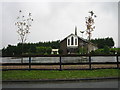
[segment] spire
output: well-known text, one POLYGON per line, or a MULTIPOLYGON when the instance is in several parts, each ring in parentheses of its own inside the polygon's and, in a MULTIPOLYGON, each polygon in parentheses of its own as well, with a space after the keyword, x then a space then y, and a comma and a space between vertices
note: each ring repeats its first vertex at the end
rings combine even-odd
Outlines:
POLYGON ((75 35, 77 35, 77 27, 75 25, 75 35))

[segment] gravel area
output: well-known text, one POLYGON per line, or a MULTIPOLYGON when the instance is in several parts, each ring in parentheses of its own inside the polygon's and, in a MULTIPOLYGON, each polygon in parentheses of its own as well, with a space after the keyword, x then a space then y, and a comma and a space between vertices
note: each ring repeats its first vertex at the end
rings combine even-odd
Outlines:
MULTIPOLYGON (((31 68, 34 69, 58 69, 61 67, 58 65, 31 65, 31 68)), ((62 65, 62 69, 89 69, 89 65, 62 65)), ((1 66, 3 70, 4 69, 27 69, 30 67, 27 65, 21 65, 17 66, 19 65, 16 65, 12 66, 1 66)), ((113 64, 109 64, 105 65, 107 64, 103 64, 97 65, 98 64, 94 64, 90 66, 93 68, 115 68, 118 66, 113 64)), ((119 65, 120 67, 120 64, 119 65)))

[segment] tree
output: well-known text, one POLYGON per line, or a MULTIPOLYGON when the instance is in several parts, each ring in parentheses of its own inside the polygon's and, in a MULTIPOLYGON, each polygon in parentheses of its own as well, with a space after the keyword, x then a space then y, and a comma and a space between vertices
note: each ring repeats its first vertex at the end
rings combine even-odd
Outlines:
POLYGON ((113 38, 106 37, 108 38, 104 38, 92 39, 91 41, 92 43, 97 44, 97 45, 99 49, 106 47, 104 46, 109 46, 107 47, 112 48, 114 46, 114 42, 113 38))
POLYGON ((45 47, 46 48, 45 53, 47 54, 51 54, 52 47, 53 48, 61 49, 60 48, 60 42, 58 39, 57 41, 53 41, 49 42, 51 41, 46 42, 32 43, 24 43, 23 46, 24 46, 22 49, 22 43, 18 43, 16 46, 12 45, 8 45, 7 47, 2 49, 2 55, 5 55, 3 56, 8 55, 6 56, 11 55, 12 56, 13 55, 13 51, 14 51, 14 55, 21 55, 21 53, 26 54, 40 54, 37 50, 36 46, 37 47, 45 47))
MULTIPOLYGON (((86 17, 85 16, 86 22, 86 28, 87 26, 86 32, 88 35, 88 42, 89 40, 88 46, 89 44, 91 39, 92 33, 92 32, 95 28, 96 27, 92 25, 94 25, 94 18, 97 16, 93 14, 95 13, 92 11, 88 12, 90 13, 90 16, 86 17)), ((88 54, 90 52, 89 45, 88 47, 88 54)))
POLYGON ((30 31, 31 23, 33 20, 31 17, 31 13, 29 13, 28 18, 27 17, 26 19, 24 15, 21 15, 22 11, 20 9, 19 14, 21 14, 17 17, 17 21, 18 20, 15 24, 17 27, 18 28, 17 33, 18 33, 20 37, 19 41, 20 39, 21 43, 24 43, 26 41, 27 37, 27 36, 30 32, 29 29, 30 31))
POLYGON ((94 15, 93 11, 88 12, 90 13, 90 16, 86 17, 85 16, 86 22, 86 28, 87 26, 86 32, 88 35, 88 40, 90 41, 91 40, 91 36, 92 32, 95 28, 96 27, 92 25, 94 25, 94 17, 96 17, 96 15, 94 15))
MULTIPOLYGON (((31 24, 33 20, 31 17, 31 13, 29 13, 27 19, 23 14, 22 16, 22 12, 20 9, 19 13, 19 17, 18 15, 17 20, 18 20, 15 24, 17 27, 18 28, 17 33, 18 33, 20 38, 19 39, 22 44, 22 53, 20 54, 23 54, 23 45, 25 42, 27 38, 27 35, 31 32, 29 31, 31 27, 31 24)), ((23 60, 20 61, 23 63, 23 60)))

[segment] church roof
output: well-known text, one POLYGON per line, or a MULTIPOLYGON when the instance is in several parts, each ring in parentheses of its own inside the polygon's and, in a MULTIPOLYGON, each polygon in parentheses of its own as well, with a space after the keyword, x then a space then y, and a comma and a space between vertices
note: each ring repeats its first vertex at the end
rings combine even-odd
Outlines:
POLYGON ((67 37, 60 41, 61 42, 68 38, 68 37, 72 36, 72 35, 77 37, 83 41, 87 43, 88 41, 85 39, 76 35, 72 33, 73 34, 68 35, 67 37))
MULTIPOLYGON (((72 33, 66 37, 62 40, 60 42, 64 41, 64 40, 73 35, 74 36, 78 37, 78 38, 87 43, 88 43, 88 40, 85 39, 76 35, 72 33)), ((92 45, 97 46, 97 45, 91 42, 90 42, 92 45)))

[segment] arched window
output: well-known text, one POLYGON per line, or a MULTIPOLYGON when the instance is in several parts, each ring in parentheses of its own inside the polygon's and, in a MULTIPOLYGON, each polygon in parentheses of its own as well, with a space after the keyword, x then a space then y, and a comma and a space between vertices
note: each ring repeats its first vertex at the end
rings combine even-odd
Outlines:
POLYGON ((75 40, 75 45, 77 45, 77 37, 75 40))
POLYGON ((68 45, 70 45, 70 39, 68 39, 68 45))
POLYGON ((74 45, 74 37, 71 37, 71 45, 74 45))

